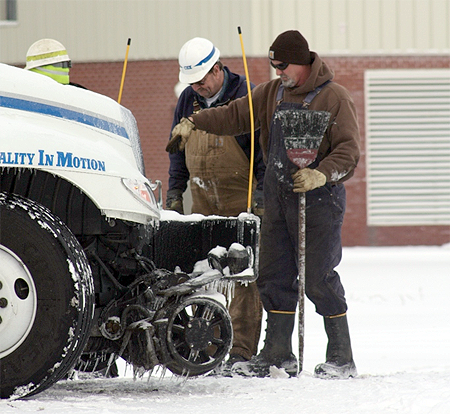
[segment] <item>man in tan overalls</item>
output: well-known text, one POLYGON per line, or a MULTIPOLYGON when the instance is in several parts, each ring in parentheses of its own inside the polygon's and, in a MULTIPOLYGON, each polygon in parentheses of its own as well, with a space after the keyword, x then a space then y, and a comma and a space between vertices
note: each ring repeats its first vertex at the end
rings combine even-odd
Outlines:
MULTIPOLYGON (((200 131, 193 131, 185 150, 170 155, 169 184, 166 200, 166 208, 183 214, 183 196, 189 180, 192 194, 192 213, 207 215, 236 216, 247 210, 251 139, 250 134, 241 135, 233 138, 213 135, 200 131)), ((227 105, 230 101, 248 94, 245 77, 233 73, 219 61, 220 52, 209 40, 202 38, 193 38, 183 45, 179 54, 179 81, 190 85, 181 92, 175 111, 172 128, 183 118, 198 112, 205 108, 227 105)), ((256 354, 261 330, 262 306, 256 284, 252 282, 246 286, 236 283, 234 296, 229 308, 233 326, 233 346, 222 373, 228 375, 233 364, 248 360, 256 354)), ((262 190, 265 167, 256 131, 254 173, 257 183, 253 195, 254 202, 253 213, 260 215, 263 211, 262 190)))

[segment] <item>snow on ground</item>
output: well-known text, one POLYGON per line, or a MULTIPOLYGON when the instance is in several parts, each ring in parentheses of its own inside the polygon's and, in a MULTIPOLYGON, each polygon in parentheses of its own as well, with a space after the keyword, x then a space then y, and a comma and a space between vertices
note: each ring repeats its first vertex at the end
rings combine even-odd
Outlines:
MULTIPOLYGON (((161 380, 159 374, 134 381, 130 369, 120 364, 121 377, 114 379, 81 379, 73 381, 61 381, 48 390, 28 400, 0 401, 0 414, 22 413, 73 414, 159 413, 168 414, 245 413, 316 414, 386 414, 390 413, 413 414, 450 414, 450 299, 450 244, 439 247, 389 247, 371 248, 363 247, 345 248, 342 262, 338 269, 346 288, 349 307, 348 315, 355 361, 360 375, 354 380, 321 380, 313 377, 314 366, 324 359, 326 343, 322 320, 314 311, 312 304, 308 300, 306 306, 304 370, 298 379, 274 378, 261 379, 205 377, 183 381, 168 374, 161 380)), ((293 343, 296 351, 297 343, 295 335, 293 343)))

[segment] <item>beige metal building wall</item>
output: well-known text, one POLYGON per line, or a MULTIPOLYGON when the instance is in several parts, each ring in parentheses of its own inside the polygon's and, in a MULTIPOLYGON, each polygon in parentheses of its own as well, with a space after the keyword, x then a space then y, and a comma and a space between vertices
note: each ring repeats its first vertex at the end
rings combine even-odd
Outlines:
POLYGON ((102 61, 123 61, 128 37, 132 39, 132 45, 129 56, 130 60, 173 59, 177 57, 179 49, 185 41, 194 36, 208 37, 213 41, 221 44, 222 54, 240 55, 240 44, 236 26, 242 26, 250 43, 253 1, 243 0, 238 1, 234 0, 17 0, 17 24, 0 24, 0 62, 17 64, 23 62, 28 47, 36 40, 46 37, 54 38, 62 42, 70 52, 71 58, 75 61, 87 62, 102 61))
POLYGON ((277 33, 291 26, 299 27, 314 48, 323 54, 355 54, 359 55, 376 54, 397 54, 450 53, 450 2, 446 0, 309 0, 286 2, 281 0, 273 2, 273 11, 274 32, 277 33), (285 13, 286 7, 280 8, 279 4, 291 3, 292 13, 285 13))
MULTIPOLYGON (((265 56, 269 45, 279 32, 290 29, 299 29, 309 41, 312 49, 322 54, 335 55, 443 54, 450 53, 450 0, 7 0, 16 2, 17 21, 0 21, 0 62, 12 64, 22 64, 27 50, 35 40, 46 37, 54 38, 62 42, 68 49, 73 60, 78 62, 123 61, 128 37, 132 39, 132 47, 129 56, 130 60, 175 59, 181 46, 188 39, 195 36, 207 37, 220 46, 222 56, 241 56, 241 50, 237 27, 242 28, 246 54, 250 56, 265 56)), ((5 19, 6 0, 0 0, 0 19, 5 19)))

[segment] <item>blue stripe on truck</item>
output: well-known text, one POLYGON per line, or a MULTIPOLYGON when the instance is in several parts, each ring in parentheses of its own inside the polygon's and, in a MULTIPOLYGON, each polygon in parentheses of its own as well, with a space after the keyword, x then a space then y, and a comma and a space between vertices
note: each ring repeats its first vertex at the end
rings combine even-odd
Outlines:
POLYGON ((44 103, 0 95, 0 107, 3 107, 54 116, 60 118, 70 120, 91 126, 106 131, 110 132, 123 137, 129 139, 126 129, 120 125, 114 123, 107 119, 103 119, 96 116, 85 113, 79 112, 75 110, 56 106, 44 103))

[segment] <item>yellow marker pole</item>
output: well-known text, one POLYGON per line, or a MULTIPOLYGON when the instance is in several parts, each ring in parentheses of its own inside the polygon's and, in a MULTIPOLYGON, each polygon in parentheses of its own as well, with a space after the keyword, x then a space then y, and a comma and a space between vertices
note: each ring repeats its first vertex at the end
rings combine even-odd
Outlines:
POLYGON ((240 39, 242 51, 244 67, 247 84, 249 105, 250 116, 251 128, 251 152, 250 159, 249 182, 248 193, 247 212, 251 213, 252 190, 253 184, 253 173, 255 144, 254 143, 254 134, 255 136, 254 126, 253 107, 251 93, 251 89, 246 59, 243 41, 240 27, 238 27, 238 31, 240 39))
POLYGON ((121 100, 124 82, 127 64, 129 50, 131 42, 131 40, 132 39, 128 38, 126 53, 123 69, 122 77, 120 87, 118 99, 118 103, 120 104, 121 100))

